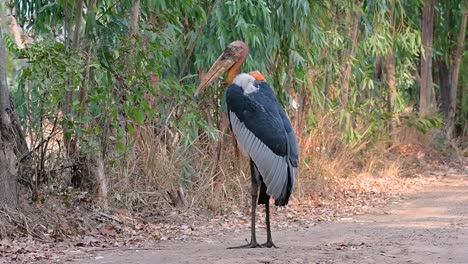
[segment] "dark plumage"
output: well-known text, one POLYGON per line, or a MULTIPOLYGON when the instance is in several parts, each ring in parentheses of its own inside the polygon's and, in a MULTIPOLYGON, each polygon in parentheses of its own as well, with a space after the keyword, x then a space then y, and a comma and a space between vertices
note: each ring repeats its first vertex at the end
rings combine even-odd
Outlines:
POLYGON ((222 54, 203 77, 195 94, 196 97, 207 87, 224 73, 228 72, 226 80, 229 86, 226 95, 227 112, 231 129, 239 145, 250 159, 251 180, 252 186, 251 239, 249 244, 233 248, 276 247, 272 241, 270 225, 269 200, 271 196, 275 200, 275 204, 281 206, 287 205, 292 192, 295 180, 295 172, 298 165, 298 145, 296 137, 289 120, 266 81, 263 75, 258 72, 240 73, 240 69, 248 54, 248 47, 243 41, 236 41, 229 44, 222 54), (255 213, 257 204, 265 204, 266 213, 267 243, 260 245, 256 242, 255 224, 255 213))
MULTIPOLYGON (((249 130, 275 154, 283 157, 287 157, 288 161, 287 180, 284 190, 279 198, 275 200, 275 204, 281 206, 287 205, 290 197, 295 179, 294 171, 297 167, 298 157, 298 149, 297 140, 291 125, 282 108, 279 104, 273 92, 267 83, 263 81, 255 81, 254 86, 260 89, 245 96, 244 89, 235 83, 229 86, 226 95, 226 99, 228 114, 231 110, 246 127, 249 130)), ((260 194, 258 204, 264 204, 269 200, 270 196, 266 194, 266 186, 260 173, 259 173, 260 194)), ((255 165, 256 173, 259 172, 255 165)))

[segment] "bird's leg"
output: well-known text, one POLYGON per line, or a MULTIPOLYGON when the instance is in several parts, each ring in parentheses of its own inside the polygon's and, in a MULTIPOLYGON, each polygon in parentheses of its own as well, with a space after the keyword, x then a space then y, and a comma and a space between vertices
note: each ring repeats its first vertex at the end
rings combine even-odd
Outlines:
POLYGON ((270 248, 272 247, 277 248, 277 247, 272 241, 271 231, 270 222, 270 205, 268 201, 265 205, 266 213, 266 218, 267 236, 267 242, 264 244, 262 244, 262 247, 266 247, 270 248))
POLYGON ((252 207, 251 214, 251 242, 247 245, 250 245, 250 247, 260 247, 256 240, 256 226, 255 228, 256 222, 256 211, 258 191, 258 184, 255 179, 252 179, 252 193, 251 209, 252 207))
POLYGON ((258 243, 256 239, 255 227, 256 217, 256 209, 258 194, 258 183, 255 175, 254 166, 255 166, 252 160, 251 161, 250 160, 252 188, 251 193, 252 198, 251 205, 252 210, 251 211, 251 239, 250 243, 245 245, 234 247, 229 247, 228 249, 250 248, 254 248, 261 247, 258 243))

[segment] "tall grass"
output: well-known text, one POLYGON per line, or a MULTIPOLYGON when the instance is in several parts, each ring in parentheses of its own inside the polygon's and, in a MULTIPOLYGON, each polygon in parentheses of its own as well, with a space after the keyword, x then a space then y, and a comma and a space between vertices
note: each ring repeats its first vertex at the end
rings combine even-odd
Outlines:
MULTIPOLYGON (((223 135, 222 159, 217 163, 216 142, 203 133, 190 146, 184 146, 180 140, 164 144, 154 136, 153 127, 141 126, 136 131, 133 157, 126 157, 124 161, 115 163, 111 166, 113 171, 111 183, 114 202, 134 210, 164 206, 172 203, 169 193, 181 188, 185 191, 188 207, 206 208, 215 211, 222 211, 237 208, 248 208, 250 196, 250 173, 247 158, 237 155, 230 135, 223 135)), ((352 144, 344 143, 342 134, 338 132, 342 126, 338 121, 337 114, 331 111, 326 114, 316 116, 317 127, 301 137, 300 160, 296 186, 293 196, 297 199, 304 199, 316 201, 342 195, 351 189, 359 189, 365 192, 379 192, 391 188, 392 181, 398 181, 401 161, 398 155, 391 154, 399 144, 406 144, 418 138, 418 142, 423 142, 428 137, 415 130, 402 126, 395 133, 395 144, 384 138, 364 137, 352 144)))

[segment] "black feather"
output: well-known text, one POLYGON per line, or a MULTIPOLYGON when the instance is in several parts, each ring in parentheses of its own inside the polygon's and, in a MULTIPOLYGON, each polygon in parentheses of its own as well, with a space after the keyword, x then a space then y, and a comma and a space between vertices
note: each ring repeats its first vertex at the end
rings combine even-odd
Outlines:
MULTIPOLYGON (((274 203, 280 206, 287 205, 292 191, 295 180, 294 172, 298 164, 298 145, 296 137, 289 120, 281 106, 279 104, 272 90, 266 82, 258 82, 256 80, 254 84, 259 90, 245 95, 243 88, 235 84, 230 85, 226 93, 226 103, 228 113, 233 112, 236 116, 244 125, 251 132, 275 154, 279 156, 288 158, 287 181, 282 188, 281 196, 274 203)), ((268 188, 263 181, 262 174, 259 178, 261 184, 258 204, 266 204, 270 197, 266 192, 268 188)))

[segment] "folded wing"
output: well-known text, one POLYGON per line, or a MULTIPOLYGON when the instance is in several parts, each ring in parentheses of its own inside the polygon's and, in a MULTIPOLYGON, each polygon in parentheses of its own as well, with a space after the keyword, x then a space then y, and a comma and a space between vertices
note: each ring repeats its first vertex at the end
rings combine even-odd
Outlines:
POLYGON ((295 168, 297 167, 297 157, 298 150, 296 137, 288 120, 283 110, 278 103, 273 93, 266 82, 255 82, 255 86, 259 88, 257 92, 246 95, 243 92, 242 88, 234 84, 229 87, 226 95, 226 99, 231 128, 239 144, 245 153, 253 160, 267 187, 267 194, 271 196, 276 200, 287 202, 294 183, 295 168))

